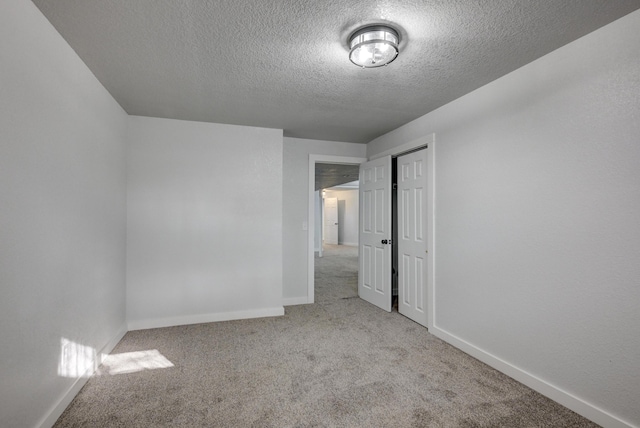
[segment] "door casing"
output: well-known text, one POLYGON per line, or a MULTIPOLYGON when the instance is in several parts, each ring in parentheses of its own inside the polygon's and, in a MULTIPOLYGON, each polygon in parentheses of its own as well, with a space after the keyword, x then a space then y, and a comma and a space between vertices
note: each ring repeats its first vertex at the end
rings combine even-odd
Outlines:
POLYGON ((356 165, 366 161, 368 159, 359 157, 337 156, 310 154, 309 159, 308 200, 308 221, 307 219, 308 244, 307 285, 308 283, 307 300, 308 304, 314 303, 314 273, 315 267, 314 254, 315 250, 314 246, 315 232, 315 202, 314 198, 315 190, 315 167, 316 163, 351 164, 356 165))

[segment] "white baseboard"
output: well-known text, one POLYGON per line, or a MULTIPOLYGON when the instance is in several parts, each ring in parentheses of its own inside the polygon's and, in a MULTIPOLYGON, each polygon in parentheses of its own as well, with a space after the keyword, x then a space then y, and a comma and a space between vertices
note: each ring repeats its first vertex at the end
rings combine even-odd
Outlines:
POLYGON ((94 365, 95 367, 90 368, 75 380, 68 390, 64 393, 60 399, 40 421, 36 426, 42 428, 49 428, 53 426, 57 420, 89 379, 94 374, 96 369, 102 362, 104 357, 109 354, 124 336, 127 332, 126 325, 122 325, 114 337, 101 349, 96 351, 96 356, 97 360, 94 365))
POLYGON ((308 304, 308 298, 309 297, 305 296, 303 297, 287 298, 283 298, 283 306, 292 306, 297 305, 308 304))
POLYGON ((434 325, 429 331, 436 336, 455 347, 540 393, 588 419, 604 427, 611 428, 638 428, 638 427, 622 420, 599 408, 507 362, 434 325))
POLYGON ((358 243, 357 242, 355 243, 347 242, 343 242, 341 243, 340 244, 340 245, 349 246, 358 247, 358 243))
POLYGON ((205 323, 234 320, 255 318, 272 317, 284 315, 284 306, 258 309, 250 310, 218 313, 191 315, 153 319, 128 321, 128 325, 129 331, 156 328, 205 323))

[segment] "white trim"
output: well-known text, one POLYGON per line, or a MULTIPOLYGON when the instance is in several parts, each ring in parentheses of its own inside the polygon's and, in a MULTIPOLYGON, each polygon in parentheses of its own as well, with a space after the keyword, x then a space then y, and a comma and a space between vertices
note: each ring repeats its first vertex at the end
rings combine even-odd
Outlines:
POLYGON ((431 329, 435 323, 436 308, 435 301, 436 296, 435 287, 435 260, 436 252, 435 247, 436 243, 435 239, 436 209, 435 211, 436 197, 436 161, 436 141, 435 134, 431 134, 431 140, 428 144, 427 153, 427 247, 427 305, 428 310, 427 319, 427 328, 431 329))
POLYGON ((307 304, 314 303, 314 279, 315 227, 315 203, 314 199, 315 187, 315 163, 322 163, 349 164, 359 164, 365 162, 366 158, 357 157, 335 156, 310 154, 308 172, 309 172, 308 187, 308 262, 307 266, 308 290, 307 304))
POLYGON ((244 319, 270 317, 280 316, 284 315, 284 307, 280 307, 228 312, 180 316, 154 319, 129 321, 128 326, 130 331, 137 330, 195 324, 225 321, 244 319))
POLYGON ((98 352, 96 352, 97 361, 84 373, 78 377, 57 402, 45 415, 36 426, 42 428, 47 428, 52 427, 89 379, 95 372, 106 356, 111 352, 124 336, 127 332, 126 325, 123 324, 111 340, 98 352))
POLYGON ((477 359, 520 382, 534 390, 592 421, 604 427, 613 428, 637 428, 630 423, 626 422, 607 412, 541 379, 530 373, 511 364, 456 336, 437 326, 428 329, 432 334, 477 359))
POLYGON ((290 306, 306 304, 308 303, 308 298, 307 296, 302 296, 304 297, 283 298, 283 306, 290 306))
POLYGON ((409 142, 405 143, 369 157, 369 160, 377 159, 389 155, 393 156, 398 155, 411 150, 424 146, 433 142, 435 137, 434 132, 425 136, 423 136, 409 142))
POLYGON ((358 245, 358 243, 357 242, 353 243, 347 242, 343 242, 338 244, 344 246, 348 246, 357 247, 358 245))

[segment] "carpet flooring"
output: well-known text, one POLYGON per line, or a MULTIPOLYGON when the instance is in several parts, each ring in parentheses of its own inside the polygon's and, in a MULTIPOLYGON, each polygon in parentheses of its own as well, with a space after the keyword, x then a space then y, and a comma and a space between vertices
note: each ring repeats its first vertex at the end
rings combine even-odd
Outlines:
POLYGON ((316 258, 316 304, 287 307, 284 317, 233 321, 128 332, 95 375, 91 378, 58 420, 54 427, 418 427, 597 427, 593 423, 432 336, 426 329, 395 312, 387 313, 357 298, 357 248, 328 245, 323 258, 316 258))

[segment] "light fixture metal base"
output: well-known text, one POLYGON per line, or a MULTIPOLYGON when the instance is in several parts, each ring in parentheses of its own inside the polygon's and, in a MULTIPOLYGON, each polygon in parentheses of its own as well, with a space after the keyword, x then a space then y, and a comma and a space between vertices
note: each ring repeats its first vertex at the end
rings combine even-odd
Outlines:
POLYGON ((400 40, 399 33, 392 27, 385 25, 370 25, 359 29, 352 34, 349 38, 349 44, 350 50, 349 59, 356 65, 363 68, 374 68, 387 65, 396 59, 399 52, 398 47, 400 40))

